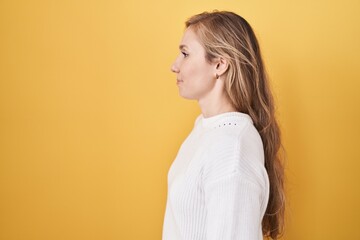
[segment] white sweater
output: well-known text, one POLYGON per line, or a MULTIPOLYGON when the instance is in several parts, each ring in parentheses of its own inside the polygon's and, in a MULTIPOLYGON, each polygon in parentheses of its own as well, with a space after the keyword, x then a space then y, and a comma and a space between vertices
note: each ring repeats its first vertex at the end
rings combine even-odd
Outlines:
POLYGON ((194 127, 189 135, 182 144, 168 172, 168 193, 163 226, 162 239, 167 240, 263 240, 261 223, 267 206, 269 195, 269 180, 264 164, 264 155, 263 144, 250 116, 244 113, 236 112, 226 112, 218 115, 206 118, 201 114, 196 118, 194 127))

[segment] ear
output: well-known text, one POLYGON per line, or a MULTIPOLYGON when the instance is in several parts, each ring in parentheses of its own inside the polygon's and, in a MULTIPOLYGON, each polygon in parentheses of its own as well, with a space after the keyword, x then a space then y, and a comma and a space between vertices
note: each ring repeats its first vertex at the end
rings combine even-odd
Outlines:
POLYGON ((219 75, 220 76, 225 73, 228 67, 228 62, 225 58, 221 57, 219 57, 215 62, 215 74, 219 75))

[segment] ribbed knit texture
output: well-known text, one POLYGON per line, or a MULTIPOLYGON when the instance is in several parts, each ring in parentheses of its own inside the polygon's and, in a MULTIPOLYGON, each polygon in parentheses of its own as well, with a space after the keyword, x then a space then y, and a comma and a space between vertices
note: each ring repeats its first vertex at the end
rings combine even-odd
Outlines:
POLYGON ((201 113, 196 119, 193 129, 182 144, 168 172, 168 193, 163 227, 162 240, 260 240, 263 240, 261 222, 267 206, 269 195, 269 180, 264 164, 264 155, 263 144, 250 116, 244 113, 236 112, 225 112, 205 119, 201 113))

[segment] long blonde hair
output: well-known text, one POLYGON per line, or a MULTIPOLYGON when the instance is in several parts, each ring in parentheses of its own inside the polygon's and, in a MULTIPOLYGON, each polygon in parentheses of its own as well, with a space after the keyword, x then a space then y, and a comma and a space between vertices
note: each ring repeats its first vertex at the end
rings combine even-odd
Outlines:
POLYGON ((279 127, 275 117, 275 110, 273 97, 271 93, 267 75, 262 58, 258 42, 253 30, 247 21, 240 16, 232 12, 215 10, 212 12, 204 12, 191 17, 185 22, 186 27, 190 27, 196 34, 206 51, 206 58, 208 62, 212 62, 215 58, 222 57, 228 60, 229 65, 225 75, 225 89, 232 103, 236 110, 250 115, 263 141, 265 157, 265 167, 269 176, 270 186, 269 200, 265 214, 262 220, 262 230, 264 236, 276 239, 282 235, 284 230, 285 197, 284 190, 284 168, 280 151, 283 147, 281 143, 281 135, 279 127))

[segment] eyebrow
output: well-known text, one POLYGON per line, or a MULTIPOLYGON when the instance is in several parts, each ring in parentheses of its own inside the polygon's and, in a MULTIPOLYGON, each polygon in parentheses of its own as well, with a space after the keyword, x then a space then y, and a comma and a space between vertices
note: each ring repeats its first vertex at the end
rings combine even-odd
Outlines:
POLYGON ((181 50, 185 48, 187 48, 187 46, 185 45, 179 45, 179 49, 181 50))

